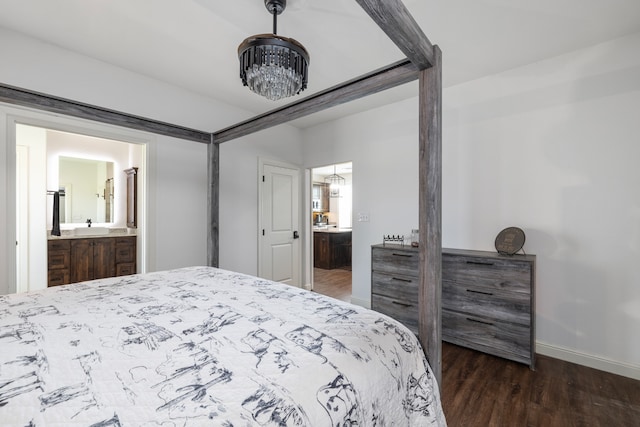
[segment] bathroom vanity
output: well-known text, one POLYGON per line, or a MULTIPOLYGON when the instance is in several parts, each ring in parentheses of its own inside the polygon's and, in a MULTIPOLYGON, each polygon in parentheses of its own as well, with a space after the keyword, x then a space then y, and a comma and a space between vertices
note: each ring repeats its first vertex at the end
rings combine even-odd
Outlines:
POLYGON ((136 236, 129 234, 125 231, 92 236, 88 235, 74 235, 50 236, 48 240, 48 287, 96 279, 127 275, 136 273, 136 236))

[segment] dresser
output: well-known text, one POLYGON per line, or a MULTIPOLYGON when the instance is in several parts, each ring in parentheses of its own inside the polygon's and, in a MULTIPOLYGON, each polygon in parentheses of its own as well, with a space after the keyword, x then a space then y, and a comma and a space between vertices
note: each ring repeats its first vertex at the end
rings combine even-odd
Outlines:
POLYGON ((386 246, 375 244, 372 248, 372 256, 371 309, 383 313, 401 322, 417 335, 418 331, 418 296, 419 280, 418 276, 419 260, 419 253, 417 249, 409 246, 390 245, 386 246))
MULTIPOLYGON (((527 364, 533 369, 535 361, 535 255, 523 255, 505 256, 494 252, 452 249, 442 249, 442 339, 448 342, 527 364)), ((405 324, 408 328, 417 334, 418 306, 418 248, 374 245, 372 249, 372 309, 388 315, 405 324)))

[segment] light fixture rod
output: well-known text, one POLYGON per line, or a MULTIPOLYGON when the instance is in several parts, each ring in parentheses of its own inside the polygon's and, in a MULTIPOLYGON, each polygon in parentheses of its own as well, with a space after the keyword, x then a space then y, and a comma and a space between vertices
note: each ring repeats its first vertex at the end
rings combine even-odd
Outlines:
POLYGON ((276 35, 277 35, 277 13, 275 9, 274 8, 273 15, 273 34, 276 35))

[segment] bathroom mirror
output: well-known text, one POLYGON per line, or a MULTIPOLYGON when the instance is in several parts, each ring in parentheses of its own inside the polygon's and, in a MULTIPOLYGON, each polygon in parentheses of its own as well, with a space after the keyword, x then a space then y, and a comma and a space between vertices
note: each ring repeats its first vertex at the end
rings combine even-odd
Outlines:
POLYGON ((113 162, 60 156, 58 178, 60 194, 60 223, 86 223, 89 218, 92 223, 114 223, 114 191, 113 172, 114 166, 113 162))

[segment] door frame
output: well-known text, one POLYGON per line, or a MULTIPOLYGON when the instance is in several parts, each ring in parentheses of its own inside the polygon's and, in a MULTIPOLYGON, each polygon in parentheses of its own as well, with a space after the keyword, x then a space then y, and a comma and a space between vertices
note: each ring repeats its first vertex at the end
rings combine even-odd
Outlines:
MULTIPOLYGON (((0 103, 0 119, 3 123, 0 127, 0 147, 5 144, 4 161, 7 167, 6 182, 5 228, 7 240, 6 253, 2 261, 6 267, 4 275, 0 279, 5 280, 5 287, 0 286, 0 294, 16 293, 17 277, 17 260, 16 245, 17 241, 16 218, 17 203, 16 192, 17 177, 16 162, 16 151, 17 137, 16 126, 20 124, 71 133, 119 141, 143 146, 142 161, 147 172, 139 184, 142 188, 141 213, 144 219, 142 226, 137 228, 139 271, 144 272, 153 267, 150 255, 149 229, 153 227, 147 206, 155 203, 155 185, 149 177, 155 176, 156 163, 155 165, 156 151, 153 134, 89 120, 59 115, 35 109, 0 103)), ((46 259, 43 260, 46 269, 46 259)), ((43 230, 42 237, 46 236, 43 230)))
POLYGON ((304 231, 305 225, 302 221, 303 217, 303 204, 305 195, 302 191, 303 185, 301 184, 303 180, 302 171, 300 166, 287 162, 258 157, 258 207, 257 230, 256 229, 258 243, 257 248, 257 266, 258 276, 262 278, 262 264, 264 255, 262 249, 262 233, 261 231, 264 227, 263 214, 263 202, 264 198, 262 180, 263 171, 265 166, 270 166, 279 167, 296 170, 298 173, 298 186, 297 190, 298 194, 298 224, 301 229, 300 234, 300 247, 298 251, 298 276, 296 279, 299 287, 304 287, 302 280, 306 245, 304 239, 305 234, 304 231))

